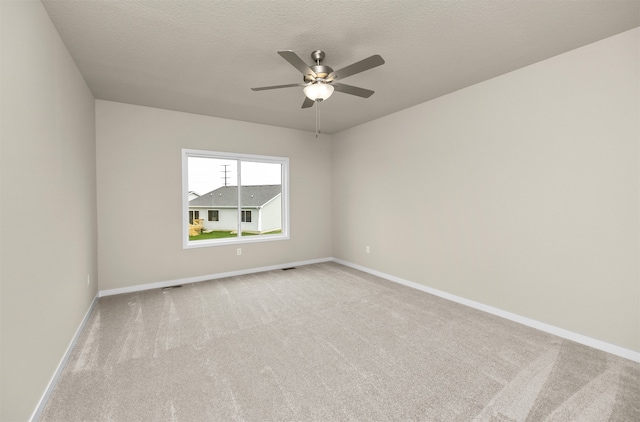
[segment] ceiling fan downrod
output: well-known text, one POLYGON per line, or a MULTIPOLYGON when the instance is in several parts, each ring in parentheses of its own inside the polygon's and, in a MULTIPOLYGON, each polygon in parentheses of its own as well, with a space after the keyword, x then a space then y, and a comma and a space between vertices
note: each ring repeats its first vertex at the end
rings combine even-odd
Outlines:
POLYGON ((316 50, 311 53, 311 57, 314 62, 318 65, 324 60, 325 54, 322 50, 316 50))

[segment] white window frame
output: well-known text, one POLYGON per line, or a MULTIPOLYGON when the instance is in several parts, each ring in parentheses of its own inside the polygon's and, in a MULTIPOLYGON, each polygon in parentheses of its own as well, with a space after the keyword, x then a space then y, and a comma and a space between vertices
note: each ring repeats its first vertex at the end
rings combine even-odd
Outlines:
MULTIPOLYGON (((290 239, 289 208, 289 157, 281 157, 234 153, 189 149, 182 149, 182 209, 183 249, 250 243, 255 243, 290 239), (239 162, 237 167, 239 184, 241 184, 241 170, 240 162, 245 161, 281 164, 282 200, 282 229, 280 234, 264 234, 253 236, 241 236, 240 232, 238 237, 192 241, 189 240, 189 230, 188 226, 189 216, 188 163, 188 157, 195 157, 234 160, 239 162)), ((240 198, 241 187, 238 191, 238 221, 240 221, 242 208, 240 198)))

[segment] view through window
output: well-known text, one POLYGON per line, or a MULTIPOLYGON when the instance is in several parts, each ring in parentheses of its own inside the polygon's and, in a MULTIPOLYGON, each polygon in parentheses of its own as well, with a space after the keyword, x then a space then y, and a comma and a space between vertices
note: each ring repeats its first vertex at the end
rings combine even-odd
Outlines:
POLYGON ((277 157, 192 150, 183 150, 183 184, 184 246, 189 247, 288 238, 288 212, 287 191, 288 159, 284 157, 277 157))

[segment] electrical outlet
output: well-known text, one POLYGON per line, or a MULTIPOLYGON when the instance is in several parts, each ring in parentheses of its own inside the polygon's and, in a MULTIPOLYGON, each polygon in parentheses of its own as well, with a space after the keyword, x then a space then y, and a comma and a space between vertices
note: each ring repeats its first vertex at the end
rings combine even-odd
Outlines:
POLYGON ((370 246, 367 245, 365 248, 365 251, 368 255, 370 252, 370 246))
POLYGON ((242 250, 241 248, 237 248, 237 254, 238 256, 242 255, 242 250))

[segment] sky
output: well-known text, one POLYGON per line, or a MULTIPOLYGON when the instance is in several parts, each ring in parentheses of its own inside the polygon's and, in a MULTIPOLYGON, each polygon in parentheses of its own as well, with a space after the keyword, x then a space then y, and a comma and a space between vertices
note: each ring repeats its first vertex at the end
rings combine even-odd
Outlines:
MULTIPOLYGON (((205 194, 222 186, 225 184, 225 174, 228 186, 237 186, 237 160, 232 160, 218 159, 199 157, 188 157, 188 190, 195 192, 200 195, 205 194)), ((281 184, 281 165, 274 163, 267 163, 243 161, 241 167, 241 175, 242 185, 266 185, 281 184)))

